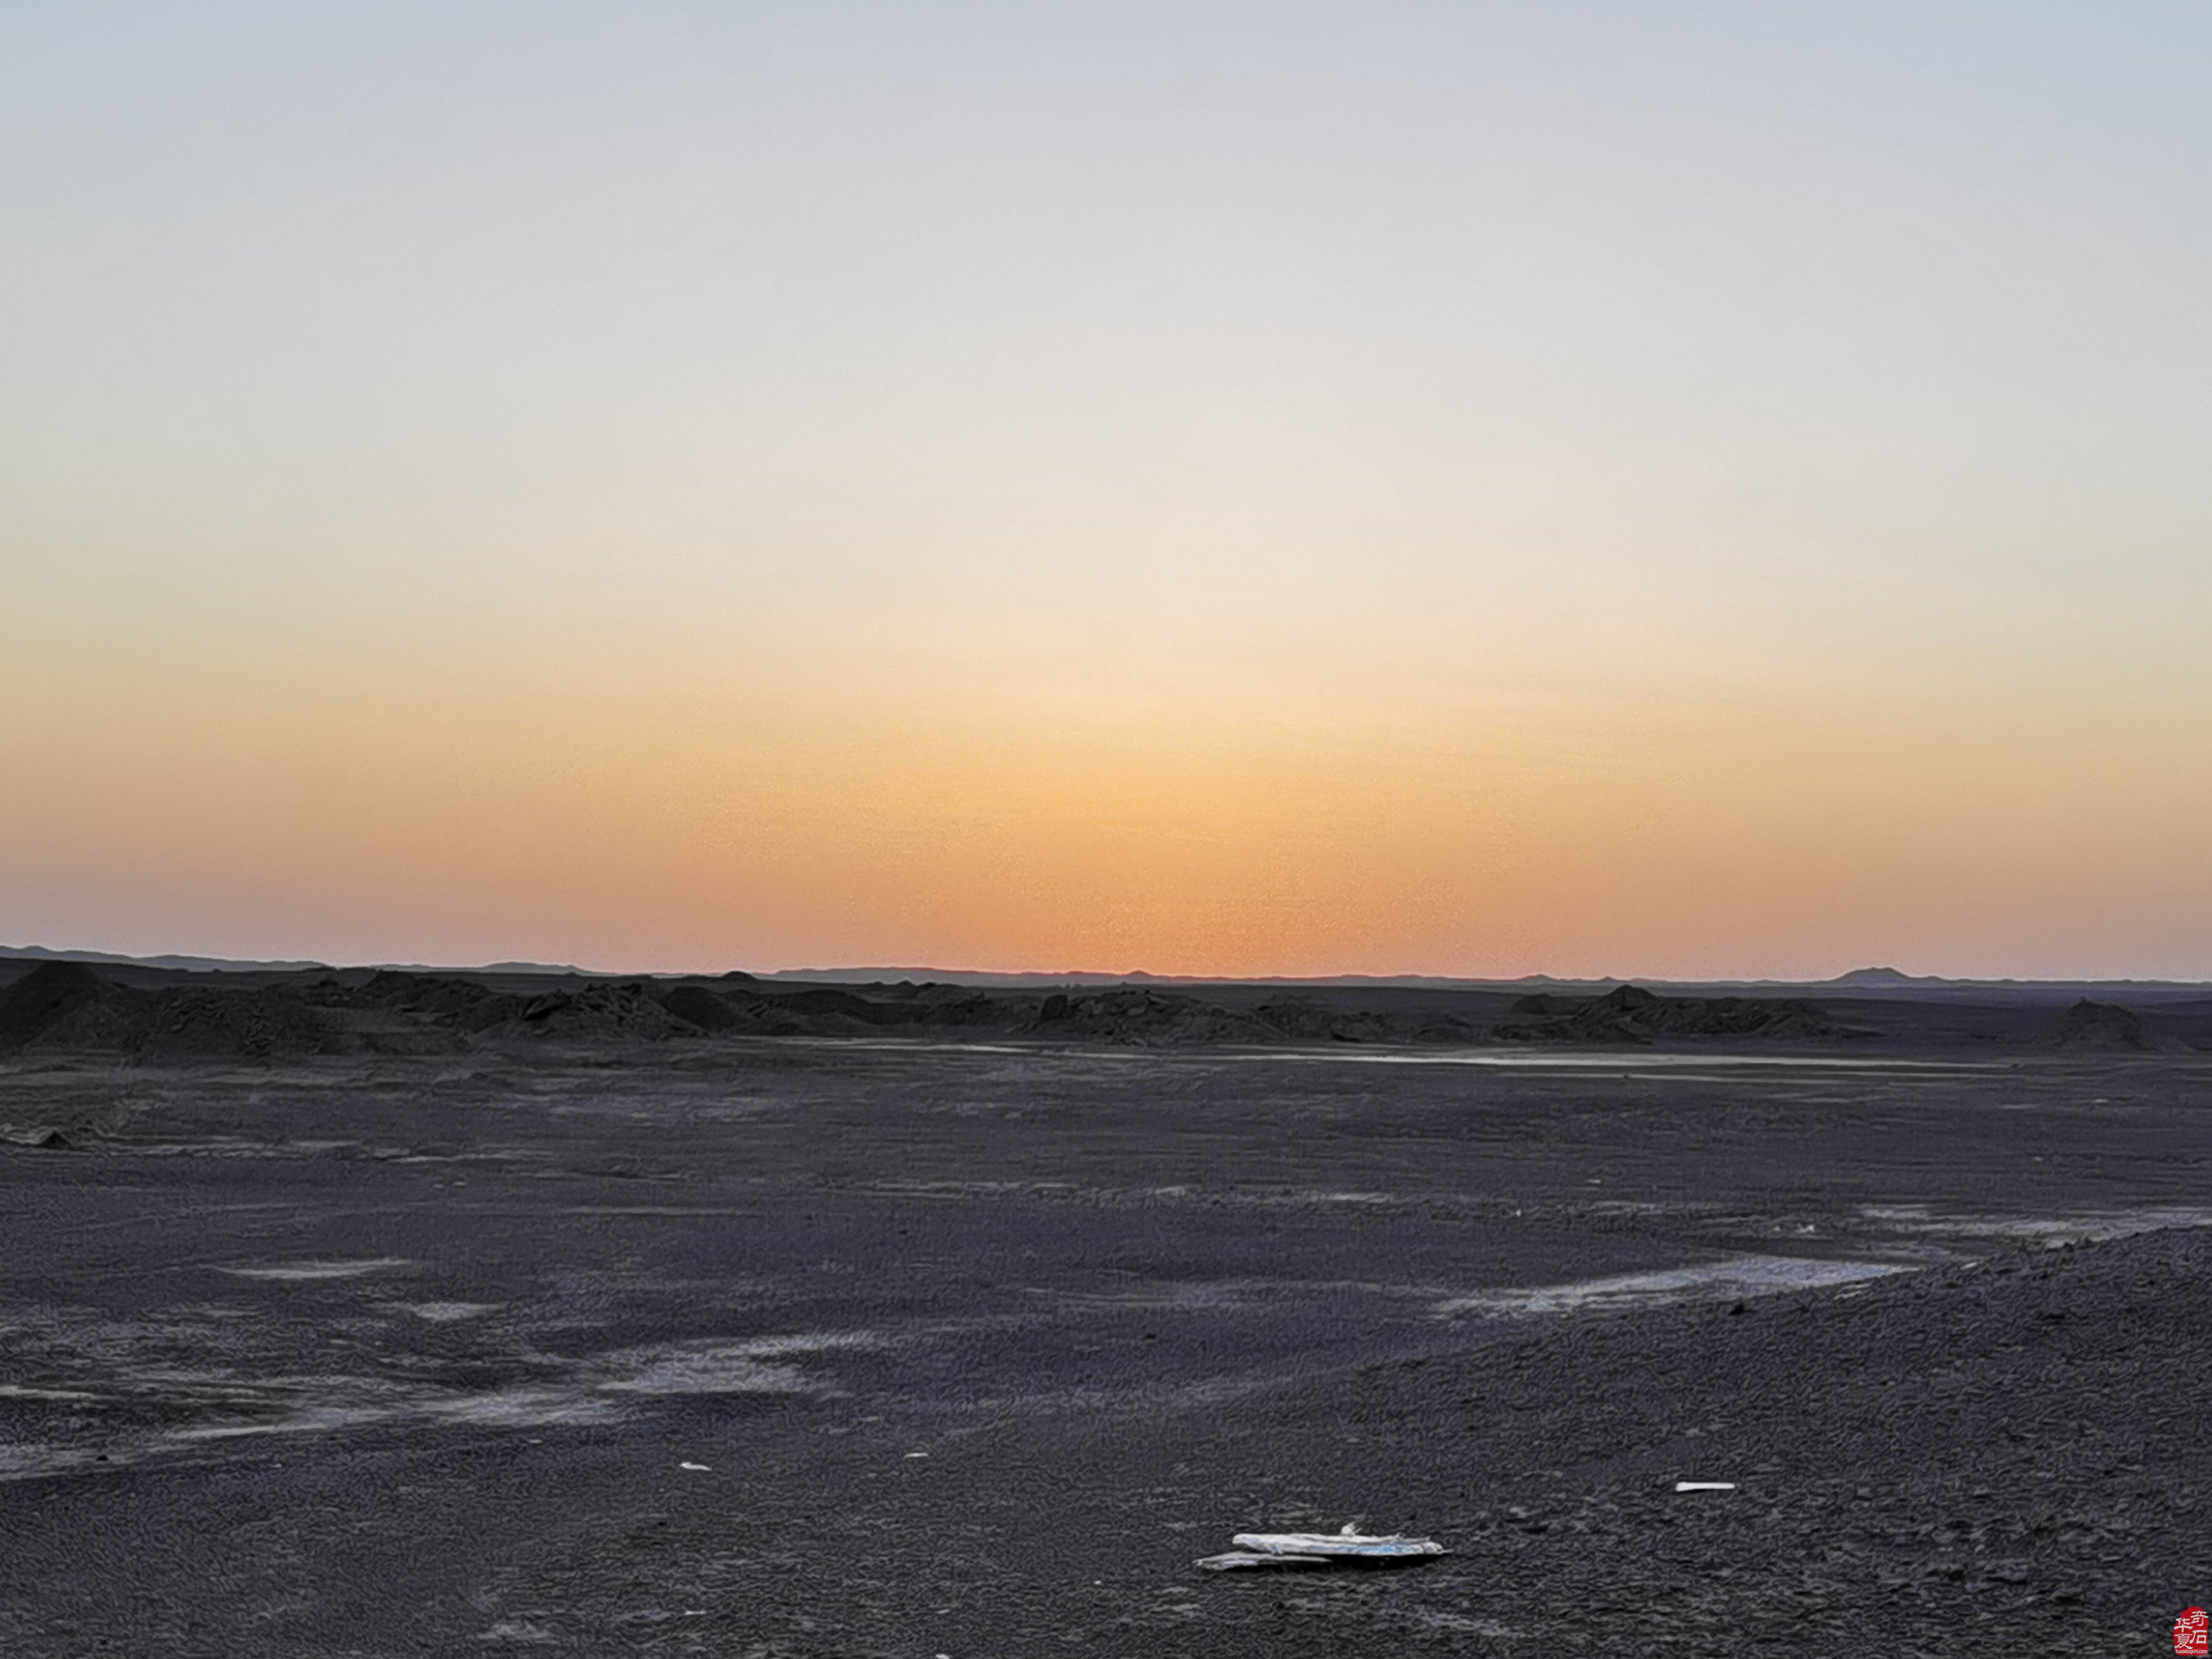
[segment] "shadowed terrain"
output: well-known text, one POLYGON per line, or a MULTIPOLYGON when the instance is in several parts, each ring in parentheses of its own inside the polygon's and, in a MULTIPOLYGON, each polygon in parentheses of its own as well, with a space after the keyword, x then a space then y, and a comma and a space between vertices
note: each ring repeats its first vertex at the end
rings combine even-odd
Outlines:
POLYGON ((425 1656, 463 1651, 825 1656, 1874 1651, 1939 1654, 2154 1652, 2174 1614, 2212 1588, 2201 1539, 2212 1358, 2212 1066, 2190 998, 2124 1007, 2073 996, 1716 995, 1133 987, 1021 989, 359 973, 222 976, 45 963, 0 990, 0 1652, 425 1656), (1334 1528, 1431 1533, 1454 1553, 1392 1574, 1214 1576, 1190 1566, 1241 1530, 1334 1528), (1681 1479, 1735 1481, 1733 1492, 1675 1494, 1681 1479))
POLYGON ((744 1036, 1021 1038, 1055 1042, 1160 1047, 1342 1044, 1643 1046, 1670 1042, 1818 1046, 1855 1042, 1899 1053, 1968 1043, 2048 1048, 2212 1049, 2212 1003, 2189 988, 2151 988, 2142 1010, 2081 997, 1989 990, 1940 997, 1834 987, 1822 1000, 1804 995, 1662 994, 1630 984, 1585 994, 1454 987, 1209 984, 1176 991, 1146 984, 1006 989, 911 981, 823 986, 759 980, 748 975, 599 979, 568 973, 438 973, 382 969, 211 973, 52 960, 0 970, 0 1053, 100 1051, 142 1059, 264 1059, 322 1054, 418 1054, 465 1051, 483 1042, 702 1040, 744 1036))

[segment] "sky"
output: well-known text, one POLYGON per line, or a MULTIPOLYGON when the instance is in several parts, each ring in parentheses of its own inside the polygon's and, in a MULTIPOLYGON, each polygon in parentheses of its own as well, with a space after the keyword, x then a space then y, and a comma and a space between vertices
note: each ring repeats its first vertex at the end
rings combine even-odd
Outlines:
POLYGON ((627 970, 890 964, 1204 974, 1820 977, 1873 963, 1947 975, 2212 976, 2212 9, 2199 0, 1147 3, 401 0, 173 4, 0 5, 0 942, 343 961, 554 960, 627 970))

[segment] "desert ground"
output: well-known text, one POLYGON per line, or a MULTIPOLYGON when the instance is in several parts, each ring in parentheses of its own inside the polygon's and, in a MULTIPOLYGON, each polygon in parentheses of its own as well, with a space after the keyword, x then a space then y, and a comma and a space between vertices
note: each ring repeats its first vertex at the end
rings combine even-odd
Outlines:
POLYGON ((0 1653, 13 1656, 719 1655, 895 1656, 1698 1654, 2100 1655, 2169 1651, 2172 1620, 2212 1589, 2212 1004, 2181 994, 2081 998, 2037 991, 1547 994, 1439 989, 800 988, 756 981, 557 981, 524 975, 202 975, 0 963, 0 1653), (1403 1571, 1210 1574, 1192 1565, 1241 1532, 1352 1523, 1435 1536, 1450 1553, 1403 1571))

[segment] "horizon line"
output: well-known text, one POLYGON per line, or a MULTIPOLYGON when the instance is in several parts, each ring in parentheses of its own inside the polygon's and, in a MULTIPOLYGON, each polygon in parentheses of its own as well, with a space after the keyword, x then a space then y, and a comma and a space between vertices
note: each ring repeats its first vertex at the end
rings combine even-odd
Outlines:
POLYGON ((1767 975, 1682 977, 1662 974, 1579 975, 1534 972, 1510 977, 1414 972, 1248 975, 1159 973, 1146 969, 956 968, 916 964, 866 964, 722 969, 614 969, 514 959, 472 964, 388 961, 336 963, 309 958, 243 958, 186 952, 136 954, 80 947, 0 945, 0 960, 63 961, 179 971, 301 972, 380 971, 471 974, 533 974, 600 979, 746 977, 763 980, 894 982, 902 980, 957 983, 964 981, 1018 981, 1038 986, 1059 983, 1331 986, 1509 988, 1537 985, 1608 987, 1642 984, 1692 987, 2006 988, 2081 987, 2212 988, 2212 981, 2131 976, 1917 975, 1884 964, 1856 968, 1820 979, 1767 975))

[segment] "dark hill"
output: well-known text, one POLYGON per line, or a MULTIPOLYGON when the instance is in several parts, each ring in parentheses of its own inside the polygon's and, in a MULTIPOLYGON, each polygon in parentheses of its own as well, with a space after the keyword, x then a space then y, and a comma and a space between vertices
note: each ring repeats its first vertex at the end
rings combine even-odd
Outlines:
POLYGON ((349 1046, 338 1030, 293 988, 188 987, 155 994, 140 1008, 131 1050, 153 1059, 263 1060, 342 1051, 349 1046))
POLYGON ((682 985, 667 991, 661 998, 662 1005, 672 1015, 706 1032, 729 1030, 744 1023, 730 1000, 700 985, 682 985))
POLYGON ((81 963, 53 962, 35 968, 0 993, 0 1049, 27 1048, 117 1051, 143 1058, 256 1060, 335 1051, 347 1046, 342 1033, 312 1005, 301 987, 229 986, 191 983, 152 991, 121 986, 81 963))
POLYGON ((364 985, 349 993, 334 985, 334 1000, 356 1006, 376 1006, 403 1013, 429 1017, 470 1031, 482 1030, 520 1012, 530 998, 499 993, 477 981, 457 976, 386 969, 376 971, 364 985))
POLYGON ((100 1002, 104 994, 115 988, 96 971, 82 963, 64 961, 44 963, 27 972, 0 993, 0 1048, 20 1046, 33 1040, 80 1008, 100 1002))
POLYGON ((2154 1046, 2140 1017, 2127 1007, 2083 998, 2071 1004, 2062 1015, 2054 1040, 2055 1046, 2069 1048, 2112 1048, 2148 1049, 2154 1046))
POLYGON ((1083 995, 1059 994, 1036 1005, 1039 1030, 1050 1035, 1140 1045, 1280 1041, 1282 1033, 1255 1016, 1225 1009, 1193 996, 1129 987, 1083 995), (1046 1004, 1051 1005, 1052 1017, 1045 1018, 1046 1004))
POLYGON ((574 989, 553 991, 527 1000, 520 1008, 492 1029, 502 1035, 544 1037, 573 1041, 611 1038, 653 1039, 697 1033, 700 1027, 667 1009, 643 981, 613 984, 586 983, 574 989))

